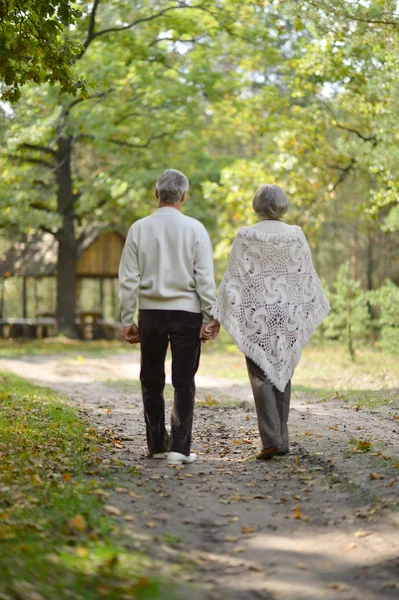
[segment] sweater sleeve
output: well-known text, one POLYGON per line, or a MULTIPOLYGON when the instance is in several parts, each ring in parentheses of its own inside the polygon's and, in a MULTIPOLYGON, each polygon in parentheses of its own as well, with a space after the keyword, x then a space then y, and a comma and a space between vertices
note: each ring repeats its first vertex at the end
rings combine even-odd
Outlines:
POLYGON ((208 234, 205 229, 196 244, 194 267, 194 276, 196 284, 196 289, 200 299, 201 309, 203 316, 203 322, 208 324, 212 319, 212 308, 216 298, 216 288, 214 276, 213 251, 211 242, 208 234))
POLYGON ((122 325, 126 327, 134 324, 134 316, 137 305, 137 295, 140 282, 140 272, 139 268, 137 246, 133 238, 132 227, 128 234, 123 251, 119 267, 119 294, 121 318, 122 325))

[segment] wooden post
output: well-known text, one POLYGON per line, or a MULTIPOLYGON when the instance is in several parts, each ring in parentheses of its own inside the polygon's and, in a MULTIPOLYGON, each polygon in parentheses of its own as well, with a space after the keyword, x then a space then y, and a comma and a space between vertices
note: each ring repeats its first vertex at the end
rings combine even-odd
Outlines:
POLYGON ((37 318, 39 310, 39 303, 38 286, 38 282, 37 278, 34 278, 34 300, 35 314, 35 318, 37 318))
POLYGON ((102 277, 100 277, 99 282, 100 302, 101 317, 103 320, 104 316, 104 282, 102 277))
POLYGON ((27 278, 26 276, 23 277, 22 300, 23 318, 26 319, 27 317, 27 278))
POLYGON ((5 289, 5 280, 3 280, 1 286, 0 308, 0 318, 4 318, 5 316, 4 311, 4 307, 5 289))
POLYGON ((117 279, 113 278, 110 280, 111 284, 111 295, 112 315, 112 320, 116 319, 117 310, 116 303, 115 283, 116 280, 117 279))

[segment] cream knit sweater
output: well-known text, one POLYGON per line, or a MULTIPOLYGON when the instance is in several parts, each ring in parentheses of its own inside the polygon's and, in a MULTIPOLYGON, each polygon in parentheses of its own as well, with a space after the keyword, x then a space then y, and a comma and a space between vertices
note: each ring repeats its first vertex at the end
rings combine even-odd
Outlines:
POLYGON ((172 207, 162 207, 150 216, 135 222, 129 230, 119 267, 119 294, 122 325, 128 326, 134 323, 134 316, 137 305, 137 296, 140 309, 179 310, 203 314, 203 321, 208 322, 212 319, 211 308, 215 301, 216 293, 214 277, 212 246, 207 232, 203 225, 197 220, 181 214, 179 210, 172 207))

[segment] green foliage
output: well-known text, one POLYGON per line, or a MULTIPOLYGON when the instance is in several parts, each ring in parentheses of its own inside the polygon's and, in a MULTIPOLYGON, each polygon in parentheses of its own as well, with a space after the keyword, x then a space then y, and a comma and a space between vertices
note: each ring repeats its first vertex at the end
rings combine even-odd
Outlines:
MULTIPOLYGON (((141 600, 176 599, 175 586, 169 582, 164 584, 161 577, 154 574, 154 566, 146 555, 123 546, 124 540, 115 536, 115 526, 105 514, 94 476, 100 462, 97 458, 98 446, 102 441, 94 430, 53 391, 34 386, 11 374, 1 373, 0 378, 0 486, 3 492, 0 501, 0 542, 2 550, 0 569, 0 598, 54 598, 66 600, 72 596, 87 600, 93 600, 103 596, 117 600, 121 600, 128 595, 141 600)), ((103 475, 101 487, 107 485, 103 475)))
POLYGON ((352 359, 354 359, 356 348, 365 343, 369 336, 370 330, 371 322, 366 293, 362 289, 360 282, 350 276, 349 264, 343 264, 338 272, 332 290, 328 294, 331 307, 331 312, 324 322, 324 335, 326 339, 337 340, 346 343, 352 359))
POLYGON ((376 320, 379 331, 379 346, 385 351, 392 354, 399 354, 399 287, 389 280, 387 280, 385 285, 368 293, 368 298, 371 304, 376 310, 378 315, 376 320))
POLYGON ((81 50, 80 46, 63 34, 64 30, 71 26, 81 14, 74 3, 68 0, 0 0, 0 79, 4 80, 4 85, 0 88, 2 100, 14 103, 21 98, 21 87, 28 82, 39 84, 46 82, 60 84, 60 93, 67 92, 74 95, 79 91, 86 94, 85 83, 74 75, 72 67, 76 57, 81 50))

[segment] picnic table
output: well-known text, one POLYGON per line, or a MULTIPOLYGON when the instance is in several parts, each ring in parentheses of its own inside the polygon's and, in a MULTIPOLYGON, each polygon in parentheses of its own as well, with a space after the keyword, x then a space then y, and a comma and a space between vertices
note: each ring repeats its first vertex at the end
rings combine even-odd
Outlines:
POLYGON ((55 330, 56 326, 56 322, 55 318, 49 317, 40 317, 35 319, 21 318, 14 318, 0 319, 0 336, 5 338, 20 337, 27 339, 32 339, 49 337, 55 330))

